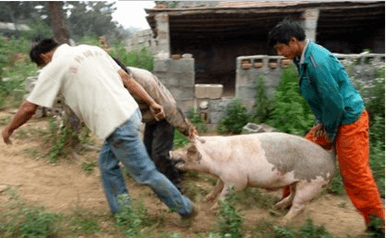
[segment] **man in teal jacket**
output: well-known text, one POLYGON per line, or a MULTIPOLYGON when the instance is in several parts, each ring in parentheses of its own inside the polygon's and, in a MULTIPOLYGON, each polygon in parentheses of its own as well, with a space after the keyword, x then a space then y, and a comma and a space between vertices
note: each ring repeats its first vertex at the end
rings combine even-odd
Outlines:
MULTIPOLYGON (((362 97, 352 84, 348 75, 343 65, 330 51, 306 38, 304 30, 298 23, 285 20, 274 27, 269 33, 269 45, 274 47, 278 54, 293 60, 299 71, 299 84, 302 95, 307 101, 315 115, 317 123, 305 137, 328 149, 334 148, 337 155, 344 184, 347 193, 355 207, 359 210, 368 226, 373 218, 377 217, 384 221, 384 209, 381 203, 379 193, 369 166, 369 148, 368 117, 362 97)), ((384 234, 384 226, 381 230, 384 234)))

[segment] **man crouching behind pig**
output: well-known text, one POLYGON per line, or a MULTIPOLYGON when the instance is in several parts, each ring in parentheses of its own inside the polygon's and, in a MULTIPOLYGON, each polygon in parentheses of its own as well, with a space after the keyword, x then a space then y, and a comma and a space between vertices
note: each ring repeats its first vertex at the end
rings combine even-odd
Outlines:
MULTIPOLYGON (((170 152, 171 158, 177 160, 183 160, 179 167, 184 170, 190 170, 208 173, 218 178, 218 182, 211 192, 205 197, 209 201, 214 200, 221 191, 219 199, 224 199, 230 188, 234 186, 235 192, 241 191, 247 186, 263 188, 271 191, 290 186, 291 195, 283 199, 274 206, 278 209, 282 209, 292 205, 289 211, 283 219, 283 223, 287 223, 304 210, 306 204, 310 201, 325 187, 331 182, 334 176, 335 164, 335 157, 333 152, 324 149, 315 143, 304 138, 284 133, 263 133, 229 136, 205 136, 199 137, 194 127, 191 127, 189 138, 192 143, 185 148, 170 152)), ((217 209, 217 202, 211 209, 217 209)))

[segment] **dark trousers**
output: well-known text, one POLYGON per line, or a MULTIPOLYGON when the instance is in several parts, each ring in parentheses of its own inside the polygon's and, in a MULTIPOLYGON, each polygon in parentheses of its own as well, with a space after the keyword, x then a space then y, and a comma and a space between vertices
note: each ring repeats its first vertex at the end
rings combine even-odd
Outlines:
POLYGON ((162 173, 182 192, 182 171, 175 167, 175 162, 171 161, 169 155, 169 151, 173 149, 174 127, 167 122, 166 120, 162 120, 151 124, 146 123, 145 127, 144 136, 144 143, 148 153, 151 158, 155 164, 158 170, 162 173))

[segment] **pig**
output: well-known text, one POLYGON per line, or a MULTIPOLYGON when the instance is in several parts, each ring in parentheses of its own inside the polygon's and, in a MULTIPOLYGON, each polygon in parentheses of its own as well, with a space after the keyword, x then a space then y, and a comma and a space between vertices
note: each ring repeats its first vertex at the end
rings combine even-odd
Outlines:
MULTIPOLYGON (((184 148, 170 152, 170 158, 179 162, 178 167, 183 170, 188 170, 208 173, 218 178, 217 183, 212 190, 206 197, 206 201, 214 201, 221 191, 219 199, 224 199, 232 186, 238 192, 249 186, 262 188, 270 191, 274 191, 290 185, 291 194, 274 205, 277 210, 292 206, 281 222, 287 223, 303 211, 307 203, 311 201, 318 193, 333 180, 335 169, 335 153, 324 149, 315 143, 304 138, 286 133, 274 132, 226 136, 198 136, 196 130, 192 126, 189 137, 191 143, 184 148)), ((219 208, 217 201, 211 210, 219 208)))

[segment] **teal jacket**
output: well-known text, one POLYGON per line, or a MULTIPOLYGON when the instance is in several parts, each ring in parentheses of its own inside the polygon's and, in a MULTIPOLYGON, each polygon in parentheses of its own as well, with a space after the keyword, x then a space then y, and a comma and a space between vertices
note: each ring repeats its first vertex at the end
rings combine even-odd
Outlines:
POLYGON ((304 55, 304 63, 302 64, 296 60, 294 62, 298 69, 300 81, 299 82, 301 93, 310 106, 316 117, 317 122, 322 123, 327 134, 332 141, 334 140, 337 132, 340 125, 353 123, 359 118, 364 109, 364 102, 358 91, 354 88, 346 71, 342 63, 329 51, 323 47, 310 41, 304 55))

